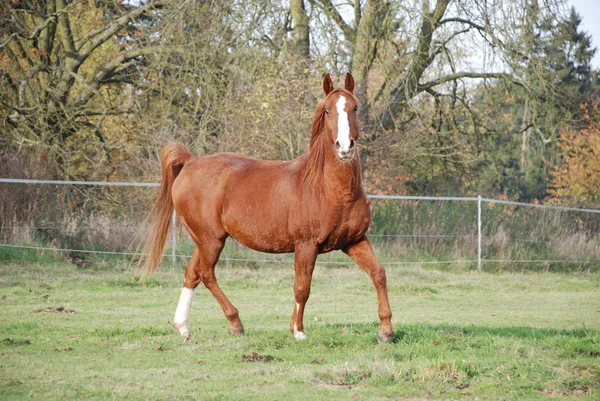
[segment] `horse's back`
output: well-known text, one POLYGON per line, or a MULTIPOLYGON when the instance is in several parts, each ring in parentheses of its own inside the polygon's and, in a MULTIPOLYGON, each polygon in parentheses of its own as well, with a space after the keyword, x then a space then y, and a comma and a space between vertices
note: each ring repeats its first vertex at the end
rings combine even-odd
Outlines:
POLYGON ((296 202, 298 183, 298 164, 302 161, 267 161, 230 153, 222 153, 195 158, 187 163, 175 181, 172 194, 176 209, 186 225, 194 231, 210 231, 212 235, 230 235, 240 242, 252 248, 269 252, 289 252, 293 250, 293 241, 288 240, 289 232, 287 225, 290 209, 296 202))

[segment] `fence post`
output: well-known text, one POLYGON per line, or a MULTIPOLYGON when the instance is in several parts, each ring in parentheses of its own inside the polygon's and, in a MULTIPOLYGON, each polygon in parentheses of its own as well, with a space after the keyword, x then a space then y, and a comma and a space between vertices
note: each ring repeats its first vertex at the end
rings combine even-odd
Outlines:
POLYGON ((477 256, 478 264, 478 271, 481 271, 482 260, 481 256, 482 252, 482 234, 481 229, 482 225, 481 212, 481 199, 482 201, 481 195, 478 195, 478 207, 477 214, 478 236, 478 258, 477 256))
POLYGON ((177 246, 176 237, 176 212, 177 211, 173 210, 172 217, 172 260, 173 266, 175 266, 176 262, 176 250, 177 246))

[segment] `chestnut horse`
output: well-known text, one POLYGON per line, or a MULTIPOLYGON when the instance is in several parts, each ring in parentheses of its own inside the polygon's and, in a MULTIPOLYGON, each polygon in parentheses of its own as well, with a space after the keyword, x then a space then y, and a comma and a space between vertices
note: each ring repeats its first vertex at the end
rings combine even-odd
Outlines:
POLYGON ((230 323, 229 332, 242 335, 244 328, 237 310, 218 285, 214 269, 228 236, 235 238, 239 243, 258 251, 270 253, 294 253, 295 282, 294 287, 295 302, 290 327, 293 336, 298 340, 306 339, 303 323, 305 305, 309 297, 312 275, 318 254, 341 249, 368 273, 376 289, 381 324, 376 335, 380 343, 393 340, 392 315, 388 299, 385 271, 375 258, 366 232, 371 222, 369 204, 361 183, 361 169, 357 146, 359 131, 353 76, 347 73, 344 88, 335 88, 328 73, 323 80, 324 99, 316 109, 309 149, 293 161, 267 161, 230 153, 223 153, 194 158, 184 146, 178 143, 169 143, 161 152, 162 178, 158 199, 154 208, 155 220, 147 236, 146 247, 149 254, 145 264, 146 274, 156 271, 161 258, 173 208, 197 246, 185 270, 185 278, 174 320, 175 327, 185 338, 189 338, 188 316, 195 289, 202 282, 219 303, 230 323))

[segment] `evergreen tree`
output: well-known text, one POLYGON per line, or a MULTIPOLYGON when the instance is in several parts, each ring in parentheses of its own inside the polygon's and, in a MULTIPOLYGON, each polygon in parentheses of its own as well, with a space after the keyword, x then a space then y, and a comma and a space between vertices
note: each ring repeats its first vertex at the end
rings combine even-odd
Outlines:
MULTIPOLYGON (((519 197, 524 200, 545 197, 550 170, 549 166, 557 163, 557 152, 556 143, 559 139, 561 129, 577 126, 581 120, 579 107, 592 93, 597 75, 591 68, 591 61, 597 49, 591 47, 591 36, 580 29, 581 18, 573 7, 563 19, 557 19, 553 13, 544 13, 537 0, 533 0, 528 6, 521 22, 522 34, 519 41, 513 44, 512 63, 511 67, 516 75, 520 75, 527 84, 527 89, 520 88, 510 89, 515 95, 512 107, 506 104, 502 107, 511 107, 514 111, 515 118, 510 129, 515 137, 507 142, 516 152, 505 161, 515 175, 511 178, 512 184, 498 186, 517 188, 519 197)), ((507 152, 498 150, 501 154, 507 152)))

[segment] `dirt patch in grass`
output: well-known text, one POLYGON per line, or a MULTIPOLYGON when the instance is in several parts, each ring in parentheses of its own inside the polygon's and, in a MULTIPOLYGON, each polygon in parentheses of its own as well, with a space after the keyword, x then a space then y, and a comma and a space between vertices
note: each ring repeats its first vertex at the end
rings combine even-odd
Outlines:
POLYGON ((10 338, 4 338, 1 343, 5 345, 29 345, 31 344, 30 340, 26 339, 22 340, 14 340, 10 338))
POLYGON ((270 355, 261 355, 256 352, 252 353, 248 355, 242 353, 241 362, 282 362, 283 360, 279 358, 276 358, 270 355))
POLYGON ((44 312, 63 313, 76 313, 76 311, 72 309, 68 309, 61 306, 59 307, 50 307, 34 310, 32 310, 32 312, 37 313, 44 312))
POLYGON ((340 384, 336 384, 328 383, 322 380, 318 379, 316 379, 314 384, 315 386, 332 390, 347 389, 358 389, 363 387, 358 385, 340 384))

